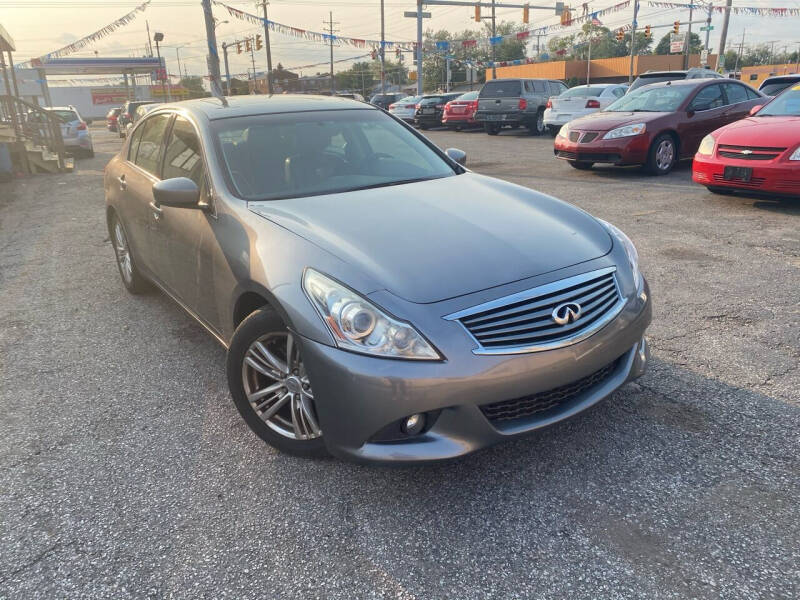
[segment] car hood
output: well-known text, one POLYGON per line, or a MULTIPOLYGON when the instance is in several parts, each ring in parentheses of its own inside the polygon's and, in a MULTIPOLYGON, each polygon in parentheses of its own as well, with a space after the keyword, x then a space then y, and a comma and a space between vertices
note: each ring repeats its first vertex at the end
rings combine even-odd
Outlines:
POLYGON ((463 295, 563 268, 605 255, 612 247, 611 238, 600 223, 582 210, 550 197, 513 184, 469 172, 465 174, 427 181, 346 193, 249 203, 250 210, 310 241, 360 270, 378 284, 401 298, 418 303, 430 303, 463 295))
POLYGON ((572 120, 569 124, 571 129, 575 129, 597 131, 606 131, 629 124, 638 123, 647 123, 671 114, 666 112, 613 112, 600 111, 572 120))
POLYGON ((748 117, 730 124, 714 132, 718 143, 733 145, 752 146, 785 147, 792 147, 800 143, 800 116, 789 116, 759 117, 748 117))

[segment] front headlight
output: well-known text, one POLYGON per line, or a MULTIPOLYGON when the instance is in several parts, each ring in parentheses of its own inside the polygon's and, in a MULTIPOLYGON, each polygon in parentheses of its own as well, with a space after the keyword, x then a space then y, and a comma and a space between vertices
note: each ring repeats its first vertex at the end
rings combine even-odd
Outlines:
POLYGON ((789 157, 790 162, 791 161, 800 161, 800 147, 798 147, 789 157))
POLYGON ((711 156, 713 153, 715 145, 715 139, 712 134, 707 134, 702 140, 698 148, 697 153, 703 155, 707 156, 711 156))
POLYGON ((568 136, 569 128, 569 123, 565 123, 559 130, 557 137, 561 137, 565 138, 568 136))
POLYGON ((639 267, 639 260, 638 253, 634 245, 628 236, 617 227, 601 219, 597 219, 618 242, 623 246, 633 272, 633 279, 636 291, 639 292, 642 286, 643 280, 639 267))
POLYGON ((385 357, 425 360, 437 360, 441 358, 431 346, 411 325, 393 318, 359 295, 333 280, 309 268, 305 271, 302 284, 305 292, 333 336, 338 347, 361 353, 385 357))
POLYGON ((644 123, 633 124, 614 129, 606 133, 603 137, 603 139, 615 139, 625 137, 629 137, 643 134, 646 130, 646 127, 644 123))

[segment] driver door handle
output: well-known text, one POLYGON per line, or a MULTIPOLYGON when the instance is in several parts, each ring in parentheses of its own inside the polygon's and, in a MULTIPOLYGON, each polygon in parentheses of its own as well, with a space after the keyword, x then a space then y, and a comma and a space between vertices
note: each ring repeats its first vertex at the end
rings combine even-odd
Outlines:
POLYGON ((117 178, 120 188, 123 191, 127 189, 127 185, 124 173, 117 178))
POLYGON ((154 201, 149 202, 149 206, 153 212, 153 216, 155 220, 159 220, 161 216, 163 211, 154 201))

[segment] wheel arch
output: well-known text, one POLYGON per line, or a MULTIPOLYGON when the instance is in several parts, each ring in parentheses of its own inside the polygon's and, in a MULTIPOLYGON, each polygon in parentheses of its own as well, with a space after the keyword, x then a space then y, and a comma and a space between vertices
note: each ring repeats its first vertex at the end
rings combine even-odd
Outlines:
POLYGON ((670 128, 660 131, 653 139, 653 144, 657 138, 664 134, 670 135, 672 137, 676 147, 676 161, 681 159, 680 158, 682 150, 682 145, 680 136, 676 130, 670 128))
POLYGON ((287 312, 273 294, 263 286, 253 281, 241 282, 233 295, 233 299, 230 313, 230 324, 229 339, 241 322, 254 312, 266 306, 275 311, 289 328, 294 328, 287 312))

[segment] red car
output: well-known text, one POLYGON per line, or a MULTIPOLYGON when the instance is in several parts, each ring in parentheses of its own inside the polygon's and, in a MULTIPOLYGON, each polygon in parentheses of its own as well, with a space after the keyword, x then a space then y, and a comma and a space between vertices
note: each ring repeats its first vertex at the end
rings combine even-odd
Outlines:
POLYGON ((727 194, 737 190, 752 190, 770 194, 800 196, 800 85, 793 85, 761 109, 755 109, 752 116, 716 130, 703 139, 694 158, 693 169, 693 181, 706 186, 711 192, 727 194))
POLYGON ((122 110, 120 106, 119 108, 113 108, 107 113, 106 117, 107 129, 110 131, 114 132, 118 131, 118 118, 122 110))
POLYGON ((663 82, 647 85, 630 92, 601 111, 571 121, 562 127, 555 140, 554 151, 557 158, 566 160, 576 169, 590 169, 594 163, 610 163, 616 165, 644 165, 650 174, 661 175, 669 173, 679 159, 691 158, 706 135, 722 126, 747 116, 752 107, 765 102, 763 95, 739 81, 723 79, 695 79, 663 82))
POLYGON ((442 123, 449 129, 461 130, 464 127, 474 127, 482 125, 474 119, 478 106, 478 97, 479 91, 471 91, 464 94, 446 104, 443 112, 442 123))

